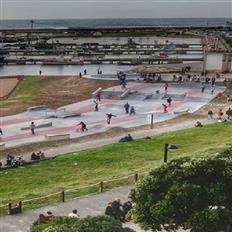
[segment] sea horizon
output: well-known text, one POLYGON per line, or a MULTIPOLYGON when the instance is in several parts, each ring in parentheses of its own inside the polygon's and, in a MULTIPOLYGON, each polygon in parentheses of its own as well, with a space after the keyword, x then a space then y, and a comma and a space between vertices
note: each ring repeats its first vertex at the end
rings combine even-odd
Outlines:
POLYGON ((0 29, 12 29, 31 28, 31 20, 33 20, 33 28, 67 28, 74 27, 79 28, 83 27, 88 28, 111 27, 153 27, 197 27, 220 26, 226 26, 228 21, 231 21, 231 18, 211 18, 207 17, 203 18, 195 18, 193 17, 189 18, 182 17, 178 18, 88 18, 84 19, 80 18, 72 19, 4 19, 0 21, 0 29))

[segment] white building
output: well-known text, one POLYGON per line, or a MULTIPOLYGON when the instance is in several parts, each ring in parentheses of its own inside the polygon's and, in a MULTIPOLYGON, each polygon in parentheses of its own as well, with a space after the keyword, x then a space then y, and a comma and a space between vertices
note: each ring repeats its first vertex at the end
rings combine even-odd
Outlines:
POLYGON ((205 54, 205 67, 206 71, 211 72, 216 72, 231 73, 232 71, 232 53, 220 52, 210 52, 205 54))

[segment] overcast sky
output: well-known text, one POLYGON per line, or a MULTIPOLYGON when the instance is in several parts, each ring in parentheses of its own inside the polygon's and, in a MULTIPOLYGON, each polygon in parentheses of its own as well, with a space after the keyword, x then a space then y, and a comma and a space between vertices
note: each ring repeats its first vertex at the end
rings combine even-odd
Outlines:
POLYGON ((55 19, 62 18, 60 19, 71 18, 155 18, 190 17, 232 17, 232 0, 71 0, 0 0, 1 4, 0 19, 55 19))

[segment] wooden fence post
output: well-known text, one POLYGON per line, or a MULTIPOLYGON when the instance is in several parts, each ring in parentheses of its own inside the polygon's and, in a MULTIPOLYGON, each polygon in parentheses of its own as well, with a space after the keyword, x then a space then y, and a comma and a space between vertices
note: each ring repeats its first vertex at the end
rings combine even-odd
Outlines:
POLYGON ((19 211, 19 213, 22 213, 22 201, 19 201, 18 205, 19 211))
POLYGON ((62 202, 65 202, 65 191, 61 191, 61 198, 62 202))
POLYGON ((8 213, 10 216, 11 212, 12 204, 10 202, 8 205, 8 213))
POLYGON ((135 173, 134 176, 134 178, 135 184, 138 180, 138 173, 135 173))
POLYGON ((101 194, 103 191, 103 182, 100 182, 100 186, 99 191, 101 194))

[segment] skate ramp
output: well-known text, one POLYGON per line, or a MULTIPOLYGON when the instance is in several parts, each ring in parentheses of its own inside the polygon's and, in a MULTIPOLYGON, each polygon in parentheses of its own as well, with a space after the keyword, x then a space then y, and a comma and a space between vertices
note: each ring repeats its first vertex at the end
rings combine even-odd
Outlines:
POLYGON ((32 112, 38 111, 41 111, 48 110, 48 107, 45 105, 38 105, 40 106, 36 106, 30 107, 26 110, 32 112))
MULTIPOLYGON (((46 123, 40 124, 34 127, 37 129, 49 127, 52 127, 52 122, 48 122, 50 123, 46 123)), ((30 130, 30 126, 26 127, 22 127, 21 130, 30 130)))

